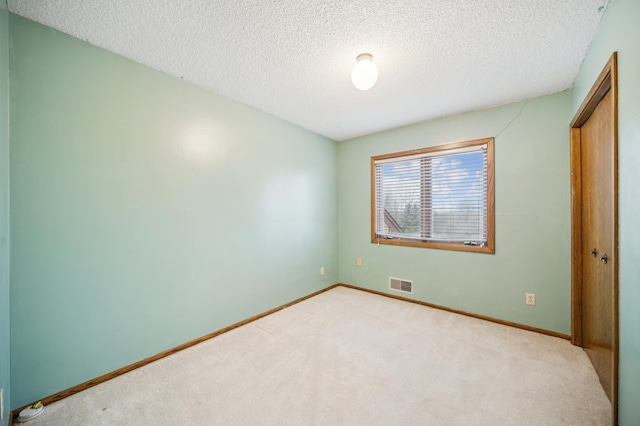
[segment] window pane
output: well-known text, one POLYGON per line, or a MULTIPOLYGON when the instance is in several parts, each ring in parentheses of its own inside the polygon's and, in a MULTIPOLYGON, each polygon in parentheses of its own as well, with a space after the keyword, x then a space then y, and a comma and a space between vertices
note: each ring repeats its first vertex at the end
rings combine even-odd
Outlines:
POLYGON ((481 151, 431 159, 430 175, 427 179, 431 187, 430 238, 441 240, 466 241, 484 241, 486 237, 484 224, 486 215, 485 206, 486 193, 485 160, 484 151, 481 151))
POLYGON ((381 176, 380 193, 384 211, 380 213, 384 216, 384 232, 393 235, 401 235, 409 237, 417 237, 421 235, 420 222, 420 213, 421 209, 420 200, 421 177, 420 172, 420 159, 396 162, 380 165, 379 172, 381 176))

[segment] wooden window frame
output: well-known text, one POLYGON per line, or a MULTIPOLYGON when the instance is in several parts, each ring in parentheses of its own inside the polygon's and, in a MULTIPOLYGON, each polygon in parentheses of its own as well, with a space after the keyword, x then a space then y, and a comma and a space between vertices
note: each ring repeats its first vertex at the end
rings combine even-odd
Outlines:
MULTIPOLYGON (((371 243, 381 244, 449 250, 495 254, 495 226, 494 155, 494 137, 461 142, 451 143, 425 148, 381 155, 371 157, 371 243), (401 238, 388 239, 379 237, 376 231, 377 216, 376 211, 376 176, 375 167, 376 161, 410 156, 471 147, 487 144, 487 215, 486 219, 487 235, 487 241, 485 246, 475 246, 454 242, 433 242, 401 238)), ((428 220, 427 215, 422 215, 422 220, 428 220)))

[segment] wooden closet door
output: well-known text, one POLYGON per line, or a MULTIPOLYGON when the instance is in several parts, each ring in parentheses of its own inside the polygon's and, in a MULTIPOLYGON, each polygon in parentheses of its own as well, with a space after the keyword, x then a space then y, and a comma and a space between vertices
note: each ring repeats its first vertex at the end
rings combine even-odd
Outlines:
POLYGON ((614 371, 614 262, 614 169, 613 112, 612 93, 610 90, 601 101, 581 129, 582 215, 582 279, 582 325, 583 347, 591 360, 607 395, 613 401, 614 371))

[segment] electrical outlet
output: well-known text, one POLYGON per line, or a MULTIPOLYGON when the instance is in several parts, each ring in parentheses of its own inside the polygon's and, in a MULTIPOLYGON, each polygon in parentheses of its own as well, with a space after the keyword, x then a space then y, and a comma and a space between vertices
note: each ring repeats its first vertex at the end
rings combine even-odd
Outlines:
POLYGON ((359 258, 357 260, 357 266, 360 267, 362 266, 362 260, 363 259, 359 258))
POLYGON ((325 270, 324 266, 320 268, 320 275, 324 275, 325 274, 325 270))
POLYGON ((536 295, 531 293, 526 293, 526 304, 529 305, 536 305, 536 295))

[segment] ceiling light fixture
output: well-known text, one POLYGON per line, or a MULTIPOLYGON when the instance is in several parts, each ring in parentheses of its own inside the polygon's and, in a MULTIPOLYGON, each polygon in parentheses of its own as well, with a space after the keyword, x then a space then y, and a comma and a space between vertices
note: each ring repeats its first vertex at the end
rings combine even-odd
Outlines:
POLYGON ((367 53, 362 53, 356 57, 357 62, 352 71, 351 77, 353 85, 360 90, 367 90, 374 86, 378 77, 378 70, 376 66, 372 61, 373 58, 371 54, 367 53))

